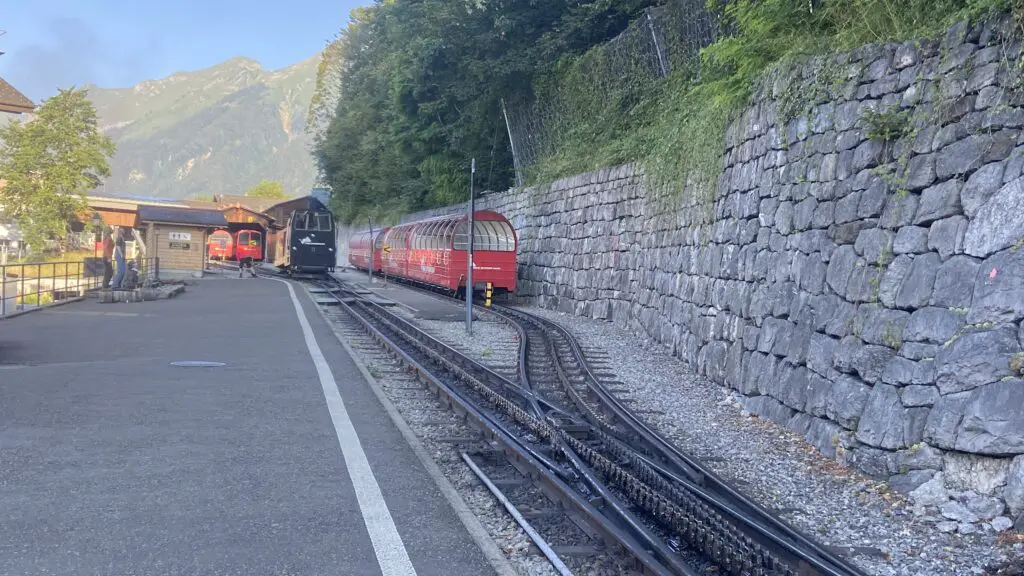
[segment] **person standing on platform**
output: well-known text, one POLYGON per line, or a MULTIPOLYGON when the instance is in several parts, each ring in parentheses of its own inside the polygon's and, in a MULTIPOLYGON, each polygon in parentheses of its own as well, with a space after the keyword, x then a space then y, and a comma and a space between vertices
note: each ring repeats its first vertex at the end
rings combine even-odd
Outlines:
POLYGON ((114 255, 116 262, 116 272, 113 280, 112 289, 117 290, 121 290, 121 285, 124 279, 127 266, 125 252, 125 228, 120 228, 116 236, 114 247, 114 255))
POLYGON ((103 268, 104 266, 102 289, 108 289, 113 275, 113 268, 112 261, 114 250, 114 241, 112 235, 112 229, 108 227, 104 230, 103 247, 103 268))

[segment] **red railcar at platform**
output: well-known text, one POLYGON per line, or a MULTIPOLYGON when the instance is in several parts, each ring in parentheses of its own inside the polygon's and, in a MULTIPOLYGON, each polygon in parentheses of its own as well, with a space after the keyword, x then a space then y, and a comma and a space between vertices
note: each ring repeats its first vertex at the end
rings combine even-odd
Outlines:
MULTIPOLYGON (((383 238, 381 269, 388 275, 455 291, 465 289, 468 255, 468 218, 464 213, 433 218, 397 225, 386 231, 383 238)), ((495 293, 515 293, 517 278, 517 236, 510 222, 501 214, 491 211, 476 211, 474 217, 473 290, 480 291, 489 283, 495 293)))
POLYGON ((208 247, 208 259, 213 260, 227 261, 234 259, 234 240, 232 236, 228 231, 221 229, 214 232, 209 236, 207 241, 208 247))
POLYGON ((363 270, 367 270, 369 262, 371 250, 371 236, 374 238, 372 251, 373 255, 373 273, 380 273, 382 264, 382 250, 384 237, 390 228, 377 229, 378 230, 358 232, 352 235, 349 240, 349 263, 354 267, 363 270))
POLYGON ((239 230, 235 236, 235 255, 238 260, 249 257, 258 262, 263 260, 263 237, 261 232, 257 230, 239 230))

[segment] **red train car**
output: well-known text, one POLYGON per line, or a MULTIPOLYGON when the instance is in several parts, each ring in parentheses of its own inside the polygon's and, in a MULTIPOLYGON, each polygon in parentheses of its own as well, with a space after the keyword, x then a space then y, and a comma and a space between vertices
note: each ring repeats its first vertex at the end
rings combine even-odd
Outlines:
MULTIPOLYGON (((369 265, 371 240, 371 232, 368 230, 353 234, 349 240, 349 262, 353 267, 363 270, 367 270, 369 265)), ((373 273, 381 272, 383 239, 390 228, 384 228, 379 230, 374 230, 372 234, 374 238, 373 247, 373 273)))
POLYGON ((262 233, 257 230, 241 230, 236 233, 235 238, 235 253, 236 259, 240 260, 244 258, 250 257, 255 261, 263 261, 263 242, 262 233))
POLYGON ((217 230, 210 235, 207 240, 208 248, 208 256, 210 260, 215 260, 226 261, 234 258, 234 240, 231 234, 225 230, 217 230))
MULTIPOLYGON (((394 226, 384 234, 383 243, 390 250, 382 255, 382 268, 390 275, 456 291, 464 290, 466 280, 468 253, 468 217, 464 214, 433 218, 394 226)), ((474 247, 473 290, 482 290, 490 282, 495 293, 512 293, 516 290, 517 270, 517 236, 511 224, 502 214, 491 211, 479 211, 474 213, 474 247)))

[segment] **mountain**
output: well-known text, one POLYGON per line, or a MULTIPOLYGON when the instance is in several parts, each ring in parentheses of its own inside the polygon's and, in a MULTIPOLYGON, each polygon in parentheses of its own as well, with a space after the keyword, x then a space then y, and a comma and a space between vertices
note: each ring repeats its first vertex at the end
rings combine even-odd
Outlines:
POLYGON ((306 117, 315 86, 319 55, 286 68, 270 72, 251 59, 235 58, 203 70, 177 73, 159 80, 145 81, 130 88, 110 89, 88 86, 90 97, 96 107, 102 130, 118 144, 117 152, 111 163, 112 176, 106 180, 105 193, 187 198, 209 196, 216 193, 240 194, 263 179, 280 180, 291 195, 307 194, 317 176, 310 150, 310 139, 306 132, 306 117))

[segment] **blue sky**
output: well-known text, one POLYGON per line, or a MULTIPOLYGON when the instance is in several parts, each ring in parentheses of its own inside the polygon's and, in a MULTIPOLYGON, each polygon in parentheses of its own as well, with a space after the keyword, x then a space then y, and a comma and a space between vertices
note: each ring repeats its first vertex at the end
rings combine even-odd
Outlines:
POLYGON ((104 87, 126 87, 143 80, 161 78, 174 72, 204 68, 236 56, 250 57, 269 69, 281 68, 315 55, 348 21, 349 10, 372 0, 180 0, 132 2, 128 0, 49 0, 45 2, 7 2, 0 14, 0 30, 7 31, 0 39, 0 76, 37 102, 68 86, 92 83, 104 87))

